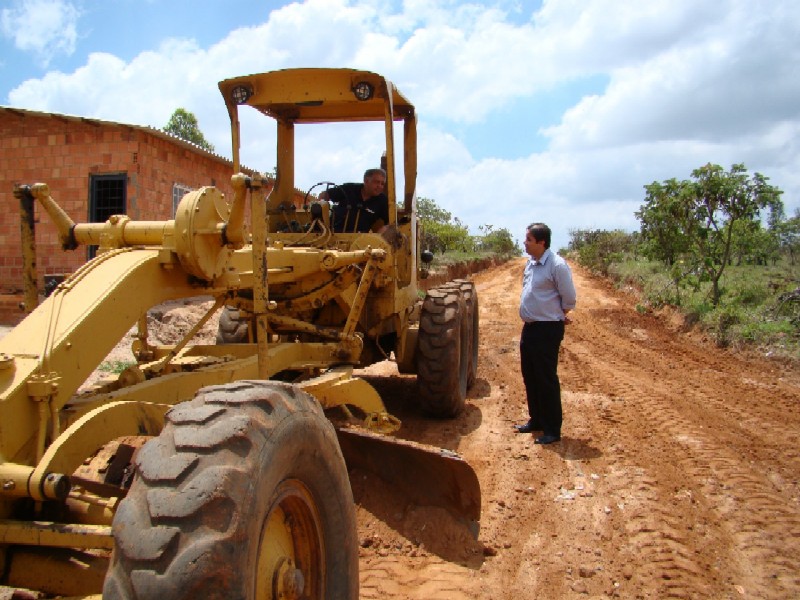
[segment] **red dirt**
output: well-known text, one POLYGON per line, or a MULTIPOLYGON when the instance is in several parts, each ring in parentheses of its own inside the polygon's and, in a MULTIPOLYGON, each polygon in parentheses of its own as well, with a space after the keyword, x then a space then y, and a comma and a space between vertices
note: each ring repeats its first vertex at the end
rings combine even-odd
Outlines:
MULTIPOLYGON (((554 598, 800 598, 800 369, 795 366, 721 350, 684 330, 680 321, 667 315, 639 314, 634 299, 572 265, 580 300, 562 345, 560 371, 565 418, 562 441, 546 447, 535 446, 531 435, 515 435, 512 425, 527 419, 519 363, 520 324, 517 308, 524 258, 490 268, 474 277, 480 302, 480 343, 478 379, 462 416, 447 421, 423 419, 413 404, 414 377, 398 375, 392 362, 378 363, 363 373, 383 396, 389 411, 403 420, 400 437, 457 451, 475 468, 482 488, 482 513, 478 540, 442 510, 405 505, 385 489, 357 477, 352 483, 358 506, 361 598, 427 600, 554 598)), ((153 322, 153 337, 166 344, 204 311, 202 306, 176 304, 153 322)), ((128 360, 130 340, 126 338, 108 360, 128 360)), ((200 336, 205 343, 213 341, 216 324, 211 322, 200 336)))
POLYGON ((681 331, 674 319, 636 312, 634 299, 573 267, 579 300, 561 350, 560 372, 565 418, 562 441, 547 447, 534 446, 531 435, 514 435, 512 425, 527 419, 518 362, 519 321, 517 310, 523 258, 475 275, 480 304, 481 341, 478 380, 462 416, 452 421, 423 420, 407 400, 413 396, 413 378, 393 376, 389 362, 370 368, 368 377, 385 398, 388 409, 404 421, 398 436, 458 451, 476 470, 482 487, 482 516, 478 541, 445 514, 429 509, 398 506, 396 500, 353 482, 359 510, 361 597, 414 599, 625 598, 788 598, 800 596, 800 373, 794 366, 724 351, 681 331))

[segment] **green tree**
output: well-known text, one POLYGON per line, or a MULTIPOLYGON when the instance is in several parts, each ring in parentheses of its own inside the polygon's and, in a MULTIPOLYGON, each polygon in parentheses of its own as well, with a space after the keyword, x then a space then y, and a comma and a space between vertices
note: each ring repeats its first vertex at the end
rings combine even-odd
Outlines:
POLYGON ((179 138, 197 145, 211 152, 214 152, 214 146, 206 140, 198 125, 198 120, 194 114, 182 108, 178 108, 173 113, 163 131, 179 137, 179 138))
POLYGON ((511 234, 507 228, 503 228, 496 230, 489 224, 479 226, 482 235, 480 239, 480 248, 504 256, 521 255, 521 250, 511 234))
POLYGON ((438 206, 434 200, 423 197, 417 198, 417 210, 419 218, 425 222, 445 224, 449 223, 452 219, 452 214, 438 206))
POLYGON ((769 206, 776 211, 780 204, 781 191, 767 183, 769 179, 758 173, 749 176, 743 164, 734 164, 727 173, 721 166, 710 163, 692 172, 692 180, 679 181, 672 179, 661 183, 655 182, 645 187, 647 191, 646 202, 636 214, 642 223, 641 236, 649 243, 652 252, 670 265, 681 255, 686 257, 689 269, 673 270, 676 277, 692 276, 711 283, 711 301, 713 306, 718 306, 721 296, 720 281, 726 266, 730 263, 734 245, 734 233, 751 230, 752 224, 760 224, 761 211, 769 206))
POLYGON ((481 236, 471 236, 468 227, 446 210, 438 206, 435 201, 429 198, 419 197, 417 201, 417 210, 421 225, 421 237, 423 248, 435 252, 443 253, 450 251, 472 252, 478 249, 487 251, 506 256, 513 255, 519 255, 521 252, 509 231, 504 228, 495 231, 492 225, 480 225, 481 236))
POLYGON ((422 239, 423 247, 432 251, 444 252, 457 250, 464 251, 472 251, 475 246, 474 239, 469 234, 467 226, 462 224, 458 218, 453 218, 451 213, 438 206, 434 200, 426 198, 418 198, 417 203, 418 214, 422 223, 422 239))
POLYGON ((797 258, 800 254, 800 207, 795 212, 794 216, 777 224, 776 229, 776 233, 778 236, 781 251, 786 253, 789 257, 792 267, 796 264, 797 258))
POLYGON ((579 262, 596 272, 605 275, 609 274, 609 268, 612 263, 621 261, 625 255, 634 254, 637 244, 637 235, 620 230, 585 230, 575 229, 569 231, 570 239, 568 246, 568 252, 577 253, 579 262))
POLYGON ((442 223, 431 221, 423 224, 423 243, 427 243, 427 247, 432 250, 438 250, 442 253, 449 251, 456 251, 469 252, 475 250, 475 243, 473 237, 469 235, 468 227, 462 224, 457 217, 450 223, 442 223))
POLYGON ((643 253, 651 259, 663 261, 667 267, 672 267, 684 251, 687 244, 686 236, 682 228, 682 223, 686 220, 685 213, 686 208, 681 198, 683 187, 686 182, 679 182, 674 178, 661 183, 657 182, 644 186, 647 192, 645 202, 635 214, 641 223, 643 253))
POLYGON ((732 243, 732 255, 733 263, 740 265, 745 263, 763 265, 770 263, 775 264, 780 257, 779 237, 773 229, 765 229, 758 220, 742 220, 733 224, 732 243))

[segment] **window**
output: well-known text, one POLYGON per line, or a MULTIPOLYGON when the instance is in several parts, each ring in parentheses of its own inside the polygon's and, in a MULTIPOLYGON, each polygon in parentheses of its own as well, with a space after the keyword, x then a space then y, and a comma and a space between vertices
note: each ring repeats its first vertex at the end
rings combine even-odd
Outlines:
POLYGON ((177 208, 179 203, 183 196, 193 190, 188 186, 176 183, 173 186, 172 194, 173 208, 172 212, 173 216, 176 214, 177 208))
MULTIPOLYGON (((112 215, 126 214, 127 173, 108 175, 90 175, 89 221, 97 223, 106 222, 112 215)), ((88 258, 93 258, 96 254, 97 246, 88 246, 88 258)))

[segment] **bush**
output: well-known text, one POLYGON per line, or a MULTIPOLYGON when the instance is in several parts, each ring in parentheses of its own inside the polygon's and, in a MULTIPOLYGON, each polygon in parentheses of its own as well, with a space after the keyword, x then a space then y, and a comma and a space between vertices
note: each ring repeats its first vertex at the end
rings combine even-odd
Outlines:
POLYGON ((683 312, 688 323, 699 323, 720 346, 757 346, 771 353, 800 359, 800 266, 787 257, 773 265, 761 264, 728 265, 719 282, 718 307, 714 307, 712 285, 696 265, 677 259, 669 266, 660 261, 642 259, 646 254, 637 243, 637 234, 629 234, 619 231, 577 230, 570 232, 569 250, 580 264, 599 274, 610 277, 621 286, 634 288, 639 296, 637 310, 641 312, 666 305, 676 306, 683 312))
POLYGON ((568 250, 577 254, 578 260, 582 265, 601 275, 608 275, 610 266, 614 263, 619 262, 626 256, 635 252, 637 235, 618 230, 611 231, 595 230, 571 230, 568 250))
POLYGON ((701 317, 700 320, 708 329, 717 345, 722 347, 726 347, 736 340, 736 336, 732 335, 734 326, 739 325, 744 320, 741 308, 729 305, 725 306, 719 306, 715 309, 708 304, 703 304, 702 309, 706 311, 701 317))
POLYGON ((791 342, 793 337, 797 342, 797 329, 785 321, 763 321, 761 322, 752 322, 744 324, 740 329, 741 338, 752 345, 763 346, 778 343, 785 347, 787 342, 791 342))
POLYGON ((716 309, 711 302, 708 283, 683 278, 680 287, 662 263, 629 257, 608 266, 608 273, 619 285, 634 288, 639 296, 637 310, 643 312, 648 309, 669 305, 678 307, 683 313, 688 324, 699 324, 722 347, 757 347, 772 354, 800 358, 800 290, 797 286, 798 277, 797 270, 786 261, 777 267, 752 265, 732 266, 723 277, 723 286, 726 291, 723 302, 716 309))
POLYGON ((757 306, 762 304, 769 299, 769 293, 765 285, 759 282, 744 283, 736 290, 732 300, 743 305, 753 306, 757 306))
POLYGON ((123 372, 128 367, 136 364, 135 361, 114 360, 112 361, 105 361, 101 363, 98 367, 98 371, 106 372, 114 374, 119 374, 123 372))
POLYGON ((638 291, 645 305, 653 308, 657 308, 667 305, 679 305, 679 293, 674 283, 663 271, 663 266, 658 262, 639 259, 629 259, 611 264, 608 269, 609 276, 622 285, 632 287, 638 291))

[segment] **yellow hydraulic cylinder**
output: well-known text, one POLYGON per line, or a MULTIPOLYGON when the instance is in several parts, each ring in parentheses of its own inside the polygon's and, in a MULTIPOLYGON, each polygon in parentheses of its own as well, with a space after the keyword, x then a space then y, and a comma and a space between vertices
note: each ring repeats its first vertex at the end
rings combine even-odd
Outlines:
POLYGON ((0 465, 0 495, 14 497, 30 497, 36 500, 54 499, 63 500, 67 497, 71 489, 71 485, 68 477, 62 474, 48 473, 42 476, 37 475, 33 467, 5 462, 0 465))

